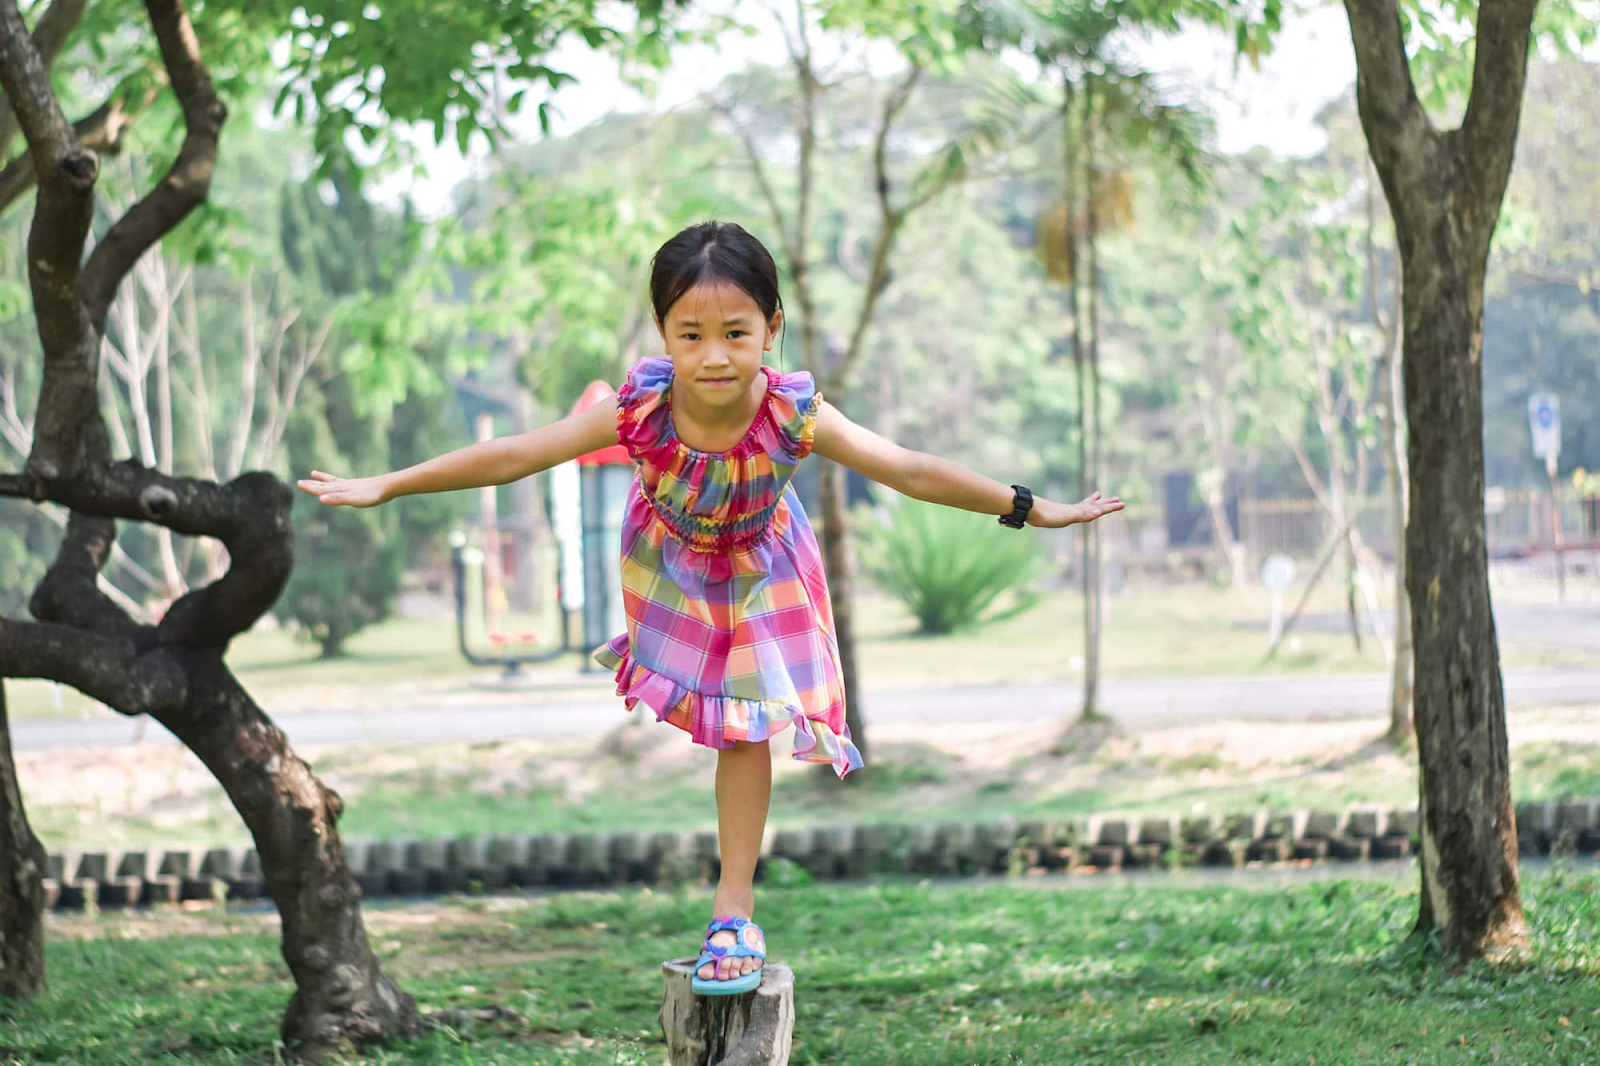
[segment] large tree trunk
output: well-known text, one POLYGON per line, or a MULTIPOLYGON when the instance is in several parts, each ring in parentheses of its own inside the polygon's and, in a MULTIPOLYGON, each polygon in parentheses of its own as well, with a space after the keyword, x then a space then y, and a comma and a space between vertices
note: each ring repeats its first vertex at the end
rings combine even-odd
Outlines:
POLYGON ((43 945, 44 890, 42 882, 46 866, 46 853, 27 821, 17 778, 9 733, 4 684, 0 680, 0 997, 22 997, 44 992, 46 985, 43 945))
POLYGON ((1415 701, 1419 755, 1423 894, 1417 930, 1438 929, 1447 945, 1473 956, 1519 938, 1523 927, 1501 674, 1488 584, 1483 482, 1480 353, 1483 255, 1452 245, 1452 227, 1444 220, 1407 246, 1404 373, 1410 425, 1408 457, 1413 476, 1405 558, 1417 667, 1415 701))
POLYGON ((1524 939, 1501 675, 1488 586, 1483 494, 1481 366, 1483 288, 1487 257, 1514 153, 1534 1, 1508 0, 1480 6, 1472 92, 1461 128, 1441 134, 1424 113, 1412 84, 1396 0, 1345 0, 1358 62, 1358 100, 1363 126, 1395 223, 1402 265, 1403 371, 1411 481, 1405 557, 1415 653, 1415 721, 1419 752, 1422 865, 1418 932, 1434 932, 1445 947, 1468 958, 1498 950, 1524 939))
POLYGON ((269 891, 282 919, 282 953, 297 985, 282 1023, 282 1037, 291 1050, 310 1059, 352 1045, 370 1044, 415 1029, 416 1003, 381 972, 365 935, 359 908, 360 891, 351 874, 336 824, 343 804, 290 749, 284 734, 267 718, 213 650, 188 650, 172 654, 188 676, 188 697, 182 706, 153 714, 214 773, 251 832, 269 891))
POLYGON ((13 0, 0 0, 0 82, 27 138, 40 189, 28 244, 30 281, 44 362, 32 448, 22 473, 0 473, 0 494, 62 505, 71 512, 57 557, 29 601, 35 622, 0 617, 0 676, 39 677, 65 682, 125 715, 151 714, 175 733, 213 771, 254 835, 264 873, 283 920, 283 952, 298 986, 282 1027, 293 1054, 303 1058, 412 1031, 416 1006, 381 973, 360 924, 359 900, 335 826, 340 807, 228 672, 222 660, 231 639, 251 627, 279 596, 292 566, 289 488, 267 473, 247 473, 226 484, 169 476, 136 462, 114 462, 97 394, 106 315, 118 288, 138 260, 207 198, 226 110, 216 96, 181 0, 145 0, 169 82, 184 111, 185 139, 168 172, 99 239, 87 260, 83 257, 99 163, 67 123, 13 0), (116 538, 116 518, 145 522, 182 535, 215 537, 228 549, 229 569, 212 583, 178 598, 155 626, 135 621, 96 585, 116 538))

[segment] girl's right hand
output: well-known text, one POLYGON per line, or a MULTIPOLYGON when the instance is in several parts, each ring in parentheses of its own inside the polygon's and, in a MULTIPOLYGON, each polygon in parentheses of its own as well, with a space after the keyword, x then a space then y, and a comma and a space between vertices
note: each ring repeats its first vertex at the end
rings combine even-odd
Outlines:
POLYGON ((313 470, 310 478, 297 481, 297 487, 319 498, 322 503, 328 505, 343 505, 366 508, 383 503, 386 499, 381 477, 343 479, 324 472, 313 470))

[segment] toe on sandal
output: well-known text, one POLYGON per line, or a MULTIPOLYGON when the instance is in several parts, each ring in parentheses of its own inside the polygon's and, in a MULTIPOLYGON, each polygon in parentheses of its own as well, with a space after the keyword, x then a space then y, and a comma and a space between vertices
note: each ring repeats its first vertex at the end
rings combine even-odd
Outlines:
POLYGON ((714 996, 739 994, 754 990, 760 985, 764 967, 759 967, 750 973, 726 980, 702 979, 699 975, 700 968, 710 962, 715 969, 723 958, 741 958, 754 957, 764 961, 766 957, 764 934, 758 925, 748 919, 737 917, 713 918, 709 925, 699 959, 694 965, 691 986, 695 994, 714 996), (731 945, 712 945, 711 937, 721 931, 734 932, 736 942, 731 945))

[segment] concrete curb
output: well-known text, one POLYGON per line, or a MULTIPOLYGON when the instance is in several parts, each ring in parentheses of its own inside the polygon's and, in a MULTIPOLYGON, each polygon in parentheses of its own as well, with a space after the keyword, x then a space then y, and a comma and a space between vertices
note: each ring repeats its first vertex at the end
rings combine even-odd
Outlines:
MULTIPOLYGON (((1065 818, 996 819, 984 822, 833 824, 768 830, 756 879, 770 875, 775 861, 793 864, 819 880, 880 874, 967 875, 1001 873, 1048 873, 1195 864, 1225 866, 1292 861, 1395 859, 1413 854, 1418 845, 1419 819, 1417 809, 1358 805, 1339 810, 1247 811, 1215 816, 1089 814, 1065 818)), ((714 831, 544 833, 345 842, 347 861, 363 895, 372 898, 533 887, 596 887, 621 884, 681 884, 716 879, 719 869, 714 831)), ((47 906, 66 910, 108 909, 195 901, 254 900, 269 895, 259 858, 254 848, 175 848, 69 851, 49 854, 45 884, 47 906)), ((1570 798, 1516 805, 1519 855, 1600 854, 1600 798, 1570 798)))

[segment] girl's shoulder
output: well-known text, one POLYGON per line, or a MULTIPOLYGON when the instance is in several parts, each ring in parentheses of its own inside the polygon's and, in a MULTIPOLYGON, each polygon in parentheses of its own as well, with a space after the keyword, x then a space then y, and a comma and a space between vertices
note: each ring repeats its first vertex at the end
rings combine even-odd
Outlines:
POLYGON ((639 360, 629 369, 618 392, 618 405, 635 405, 653 398, 658 400, 671 386, 673 373, 671 359, 666 357, 647 357, 639 360))
POLYGON ((814 435, 816 418, 822 399, 812 374, 804 370, 787 373, 781 373, 769 367, 764 367, 769 376, 767 403, 772 419, 780 434, 780 447, 786 458, 796 462, 811 451, 814 435))

